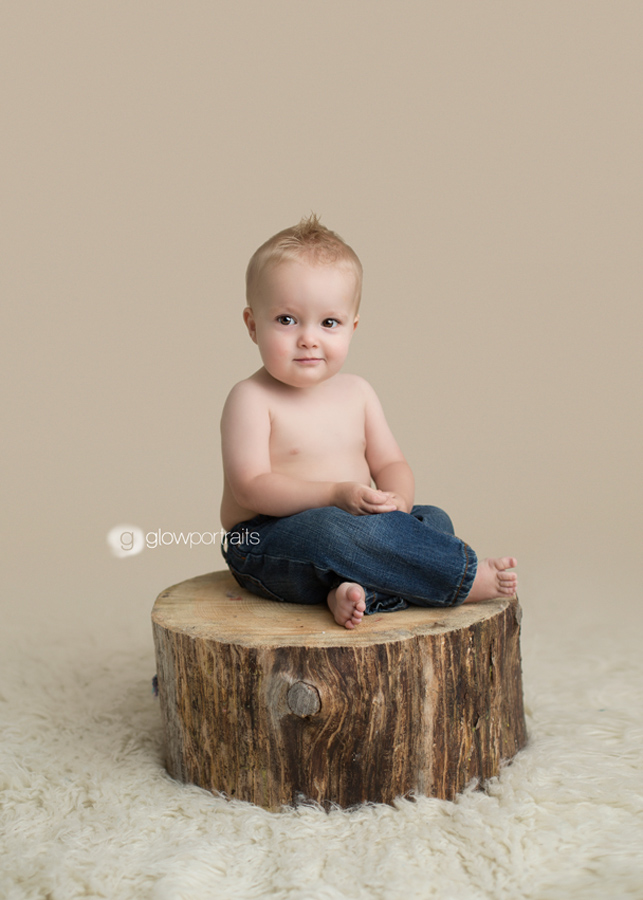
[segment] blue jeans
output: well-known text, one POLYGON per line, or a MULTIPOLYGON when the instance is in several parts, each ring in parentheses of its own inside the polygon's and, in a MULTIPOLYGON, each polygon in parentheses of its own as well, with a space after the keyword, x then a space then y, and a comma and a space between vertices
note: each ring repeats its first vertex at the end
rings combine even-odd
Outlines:
POLYGON ((442 510, 431 506, 414 506, 410 514, 398 511, 356 517, 337 507, 316 508, 283 518, 260 515, 237 525, 228 533, 222 552, 231 572, 242 587, 259 596, 282 602, 313 604, 324 602, 330 590, 347 581, 361 585, 366 593, 366 614, 398 610, 413 605, 429 607, 449 607, 462 603, 471 589, 477 568, 477 559, 473 550, 454 535, 451 519, 442 510))

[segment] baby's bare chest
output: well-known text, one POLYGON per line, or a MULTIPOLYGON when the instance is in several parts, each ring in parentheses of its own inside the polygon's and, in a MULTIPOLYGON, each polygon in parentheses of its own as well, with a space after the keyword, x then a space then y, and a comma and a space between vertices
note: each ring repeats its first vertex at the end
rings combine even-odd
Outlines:
POLYGON ((366 442, 365 437, 365 414, 363 402, 347 397, 343 402, 286 404, 273 410, 271 417, 270 451, 273 464, 279 466, 298 465, 313 461, 318 464, 324 461, 353 463, 364 458, 366 442))

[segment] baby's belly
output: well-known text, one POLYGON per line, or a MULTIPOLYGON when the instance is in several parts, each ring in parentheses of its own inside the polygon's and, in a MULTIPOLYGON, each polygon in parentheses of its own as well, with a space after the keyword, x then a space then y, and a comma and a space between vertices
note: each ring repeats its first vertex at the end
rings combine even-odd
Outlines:
POLYGON ((274 472, 307 481, 324 481, 338 482, 353 481, 367 485, 371 485, 371 477, 369 468, 364 458, 334 460, 327 457, 305 458, 298 456, 290 456, 280 459, 273 460, 272 468, 274 472))

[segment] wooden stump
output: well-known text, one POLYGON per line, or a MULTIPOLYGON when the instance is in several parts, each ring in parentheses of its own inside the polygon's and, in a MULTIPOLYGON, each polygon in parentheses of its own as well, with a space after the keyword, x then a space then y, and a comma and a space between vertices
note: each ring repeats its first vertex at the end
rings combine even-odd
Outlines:
POLYGON ((271 809, 306 799, 347 807, 364 801, 387 802, 410 792, 451 799, 473 779, 485 779, 497 774, 502 761, 511 759, 526 742, 519 642, 520 607, 517 600, 498 600, 443 610, 416 608, 366 617, 353 632, 337 626, 325 605, 309 606, 274 603, 247 593, 227 571, 203 575, 170 588, 159 595, 152 613, 160 699, 165 731, 168 772, 175 778, 271 809))

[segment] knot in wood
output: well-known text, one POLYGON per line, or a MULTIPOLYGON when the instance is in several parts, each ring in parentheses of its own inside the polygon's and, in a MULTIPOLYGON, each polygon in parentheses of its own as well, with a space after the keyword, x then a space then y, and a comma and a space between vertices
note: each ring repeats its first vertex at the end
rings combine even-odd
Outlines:
POLYGON ((314 715, 320 711, 321 707, 321 701, 319 693, 313 685, 300 681, 293 684, 290 688, 287 695, 287 700, 288 706, 292 713, 300 717, 305 717, 314 715))

